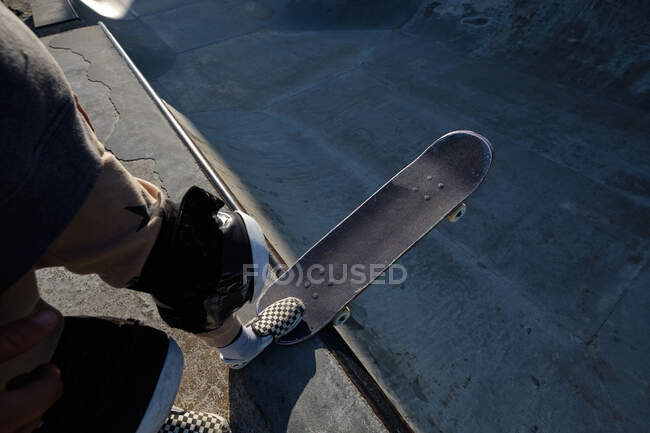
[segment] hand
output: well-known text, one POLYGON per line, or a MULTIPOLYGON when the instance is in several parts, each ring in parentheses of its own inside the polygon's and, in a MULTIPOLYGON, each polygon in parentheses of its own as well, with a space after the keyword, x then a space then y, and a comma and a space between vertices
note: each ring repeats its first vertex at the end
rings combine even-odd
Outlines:
MULTIPOLYGON (((63 385, 61 381, 59 370, 52 364, 47 364, 39 367, 30 373, 14 378, 7 386, 7 390, 0 391, 0 433, 30 433, 39 426, 42 415, 49 408, 59 399, 63 392, 63 385)), ((56 328, 60 317, 55 313, 48 310, 42 310, 32 315, 0 326, 0 363, 5 362, 27 351, 41 342, 56 328)))

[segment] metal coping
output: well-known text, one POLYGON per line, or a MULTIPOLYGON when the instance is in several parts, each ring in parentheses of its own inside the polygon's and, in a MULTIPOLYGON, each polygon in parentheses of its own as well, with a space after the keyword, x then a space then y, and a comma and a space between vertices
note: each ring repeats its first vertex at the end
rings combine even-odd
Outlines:
MULTIPOLYGON (((319 335, 348 377, 389 432, 405 433, 412 433, 413 431, 386 395, 336 329, 330 325, 322 330, 319 335)), ((120 44, 103 22, 99 21, 98 25, 167 120, 174 131, 192 155, 202 171, 224 201, 231 209, 245 211, 243 207, 226 184, 222 180, 188 134, 134 63, 120 44)), ((272 269, 287 269, 287 264, 277 251, 267 242, 271 251, 270 262, 272 269)))

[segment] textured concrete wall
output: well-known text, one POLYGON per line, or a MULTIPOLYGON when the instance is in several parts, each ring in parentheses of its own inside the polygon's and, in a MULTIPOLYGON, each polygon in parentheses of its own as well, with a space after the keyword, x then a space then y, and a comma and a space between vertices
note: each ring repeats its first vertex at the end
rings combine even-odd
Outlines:
MULTIPOLYGON (((251 22, 271 24, 274 29, 287 31, 399 29, 416 35, 431 36, 447 44, 451 44, 469 54, 505 63, 528 73, 574 87, 605 92, 608 96, 630 103, 650 107, 650 34, 646 28, 650 18, 650 2, 643 0, 614 1, 610 0, 567 1, 544 0, 536 1, 514 0, 266 0, 239 2, 201 2, 197 0, 156 2, 144 0, 109 0, 117 9, 129 11, 122 19, 127 21, 195 3, 203 4, 203 12, 208 14, 197 18, 209 21, 211 13, 228 14, 230 19, 225 26, 246 24, 241 30, 254 30, 248 26, 251 22)), ((143 68, 152 75, 157 73, 148 63, 163 64, 168 56, 163 47, 157 47, 157 55, 149 57, 143 68)), ((145 51, 154 48, 149 32, 142 32, 136 42, 145 51)), ((91 16, 81 0, 72 0, 81 16, 91 16)), ((193 31, 200 33, 204 29, 198 24, 193 31)), ((121 25, 114 21, 118 35, 121 25)), ((234 29, 223 29, 230 34, 234 29)), ((131 26, 122 24, 124 30, 131 26)))
POLYGON ((467 46, 475 55, 501 58, 511 64, 549 79, 584 88, 606 90, 650 107, 650 33, 647 28, 650 17, 650 2, 645 0, 619 1, 595 0, 584 1, 462 0, 424 1, 410 25, 416 32, 433 32, 442 37, 441 27, 446 30, 452 26, 458 33, 468 35, 467 46))
POLYGON ((315 29, 358 29, 403 28, 417 34, 431 34, 443 41, 456 43, 476 55, 499 59, 538 75, 578 87, 603 90, 650 107, 650 34, 646 28, 650 19, 650 2, 645 0, 619 1, 596 0, 582 1, 468 0, 344 1, 288 0, 290 1, 264 1, 281 13, 282 19, 279 26, 296 30, 315 29))

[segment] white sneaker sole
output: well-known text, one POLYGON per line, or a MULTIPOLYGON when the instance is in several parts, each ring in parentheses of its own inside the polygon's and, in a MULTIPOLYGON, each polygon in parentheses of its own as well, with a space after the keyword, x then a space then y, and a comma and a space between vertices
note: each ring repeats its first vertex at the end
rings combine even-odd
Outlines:
POLYGON ((156 386, 154 392, 143 417, 135 433, 157 433, 167 418, 173 405, 181 380, 184 364, 182 352, 176 342, 170 336, 167 354, 156 386))
POLYGON ((245 225, 251 247, 251 251, 254 269, 258 273, 254 278, 254 291, 250 303, 255 303, 261 293, 266 281, 269 268, 269 253, 262 229, 258 223, 250 216, 240 211, 236 211, 241 217, 245 225))
POLYGON ((261 340, 266 340, 261 342, 256 353, 251 357, 245 361, 228 359, 223 357, 221 354, 219 359, 231 369, 240 369, 246 366, 261 353, 272 343, 273 339, 270 335, 266 337, 257 337, 261 340))
MULTIPOLYGON (((263 337, 258 337, 260 341, 260 344, 255 354, 245 361, 228 359, 223 357, 220 353, 220 360, 224 363, 231 369, 240 369, 246 366, 260 354, 272 343, 274 339, 271 335, 268 335, 263 337)), ((283 334, 284 335, 289 333, 300 323, 302 319, 297 320, 290 326, 287 329, 283 334)), ((250 326, 250 324, 246 324, 248 325, 243 326, 250 326)))

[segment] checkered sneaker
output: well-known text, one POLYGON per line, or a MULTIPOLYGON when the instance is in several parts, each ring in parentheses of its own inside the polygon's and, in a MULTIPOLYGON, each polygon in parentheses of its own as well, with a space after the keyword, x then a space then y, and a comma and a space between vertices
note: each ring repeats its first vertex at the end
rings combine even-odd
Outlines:
POLYGON ((276 339, 285 335, 295 328, 295 327, 301 319, 304 311, 304 305, 300 299, 289 297, 278 301, 268 306, 249 323, 253 331, 260 337, 271 335, 276 339))
POLYGON ((187 411, 174 407, 171 411, 163 426, 160 428, 159 433, 164 433, 168 432, 175 433, 231 433, 228 423, 224 418, 210 413, 202 412, 187 411))

